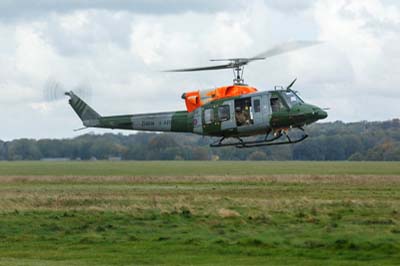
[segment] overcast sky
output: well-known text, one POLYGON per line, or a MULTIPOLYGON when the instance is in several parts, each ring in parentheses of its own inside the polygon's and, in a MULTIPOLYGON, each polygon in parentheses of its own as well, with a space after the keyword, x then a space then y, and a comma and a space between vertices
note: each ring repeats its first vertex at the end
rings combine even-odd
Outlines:
MULTIPOLYGON (((0 139, 73 137, 85 132, 72 132, 82 124, 67 103, 67 98, 52 102, 44 101, 44 89, 49 80, 56 80, 67 90, 83 87, 92 88, 88 102, 100 113, 105 115, 177 110, 184 109, 184 102, 180 97, 182 92, 231 84, 233 75, 230 70, 190 73, 163 73, 158 71, 165 69, 209 65, 208 59, 216 58, 252 56, 282 42, 297 40, 323 40, 324 44, 251 64, 245 70, 245 81, 261 90, 273 89, 274 85, 287 85, 297 76, 295 88, 307 102, 323 107, 330 107, 328 121, 386 120, 400 117, 400 2, 396 0, 268 0, 262 1, 234 0, 205 1, 201 0, 129 0, 99 1, 79 0, 1 0, 0 5, 0 139)), ((113 131, 109 130, 95 130, 100 133, 113 131)))

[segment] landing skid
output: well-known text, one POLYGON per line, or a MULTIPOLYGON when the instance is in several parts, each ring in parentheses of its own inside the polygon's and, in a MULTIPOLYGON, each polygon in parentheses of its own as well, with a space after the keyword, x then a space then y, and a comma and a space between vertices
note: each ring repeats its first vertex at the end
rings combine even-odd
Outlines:
MULTIPOLYGON (((308 135, 304 133, 301 137, 294 140, 291 139, 287 134, 287 133, 281 131, 277 135, 272 138, 268 139, 269 133, 267 134, 263 140, 251 141, 245 141, 239 137, 235 138, 239 141, 235 142, 229 143, 222 143, 225 139, 225 137, 223 137, 218 141, 211 144, 210 143, 210 147, 226 147, 233 146, 237 148, 249 148, 253 147, 270 146, 278 145, 293 144, 298 143, 304 140, 308 137, 308 135), (280 139, 284 134, 287 140, 285 141, 274 141, 280 139)), ((299 128, 300 130, 304 132, 303 128, 299 128)))

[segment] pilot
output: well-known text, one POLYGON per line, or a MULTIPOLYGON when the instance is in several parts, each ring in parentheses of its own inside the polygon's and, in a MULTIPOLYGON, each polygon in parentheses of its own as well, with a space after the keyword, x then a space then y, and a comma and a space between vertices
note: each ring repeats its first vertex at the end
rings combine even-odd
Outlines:
POLYGON ((246 118, 247 120, 244 110, 241 109, 241 107, 236 107, 235 111, 235 115, 238 127, 239 126, 240 126, 246 123, 246 118))
POLYGON ((271 101, 271 108, 273 112, 275 112, 279 111, 280 107, 280 103, 278 98, 271 98, 270 103, 271 101))

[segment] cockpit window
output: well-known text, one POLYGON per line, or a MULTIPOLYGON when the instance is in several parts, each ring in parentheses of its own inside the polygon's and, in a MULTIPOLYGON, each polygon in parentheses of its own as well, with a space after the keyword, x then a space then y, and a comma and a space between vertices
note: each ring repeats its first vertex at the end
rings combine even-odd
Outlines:
POLYGON ((284 97, 289 107, 291 107, 296 104, 300 103, 304 103, 303 102, 300 97, 297 96, 294 92, 290 91, 285 91, 287 92, 282 92, 282 94, 284 97))

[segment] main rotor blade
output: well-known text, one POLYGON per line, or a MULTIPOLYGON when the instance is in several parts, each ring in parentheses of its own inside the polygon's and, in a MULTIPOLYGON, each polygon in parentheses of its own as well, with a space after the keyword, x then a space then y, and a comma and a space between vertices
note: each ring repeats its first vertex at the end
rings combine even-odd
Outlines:
POLYGON ((270 57, 281 54, 286 53, 291 51, 308 47, 316 45, 322 43, 315 41, 294 41, 285 43, 263 52, 255 56, 248 58, 239 58, 217 59, 211 59, 211 61, 230 61, 230 63, 219 65, 191 68, 175 69, 169 70, 165 70, 162 72, 184 72, 197 71, 214 70, 234 68, 239 68, 242 66, 246 65, 250 62, 257 60, 263 60, 270 57))
POLYGON ((277 46, 271 49, 265 51, 251 58, 250 57, 248 61, 259 60, 259 58, 264 58, 264 59, 275 56, 281 54, 308 47, 313 46, 319 44, 321 44, 321 42, 315 41, 294 41, 292 42, 288 42, 277 46))
POLYGON ((230 63, 228 64, 219 65, 211 66, 202 67, 192 68, 187 68, 179 69, 165 70, 162 72, 182 72, 199 71, 212 70, 216 70, 223 69, 232 68, 232 64, 230 63))

